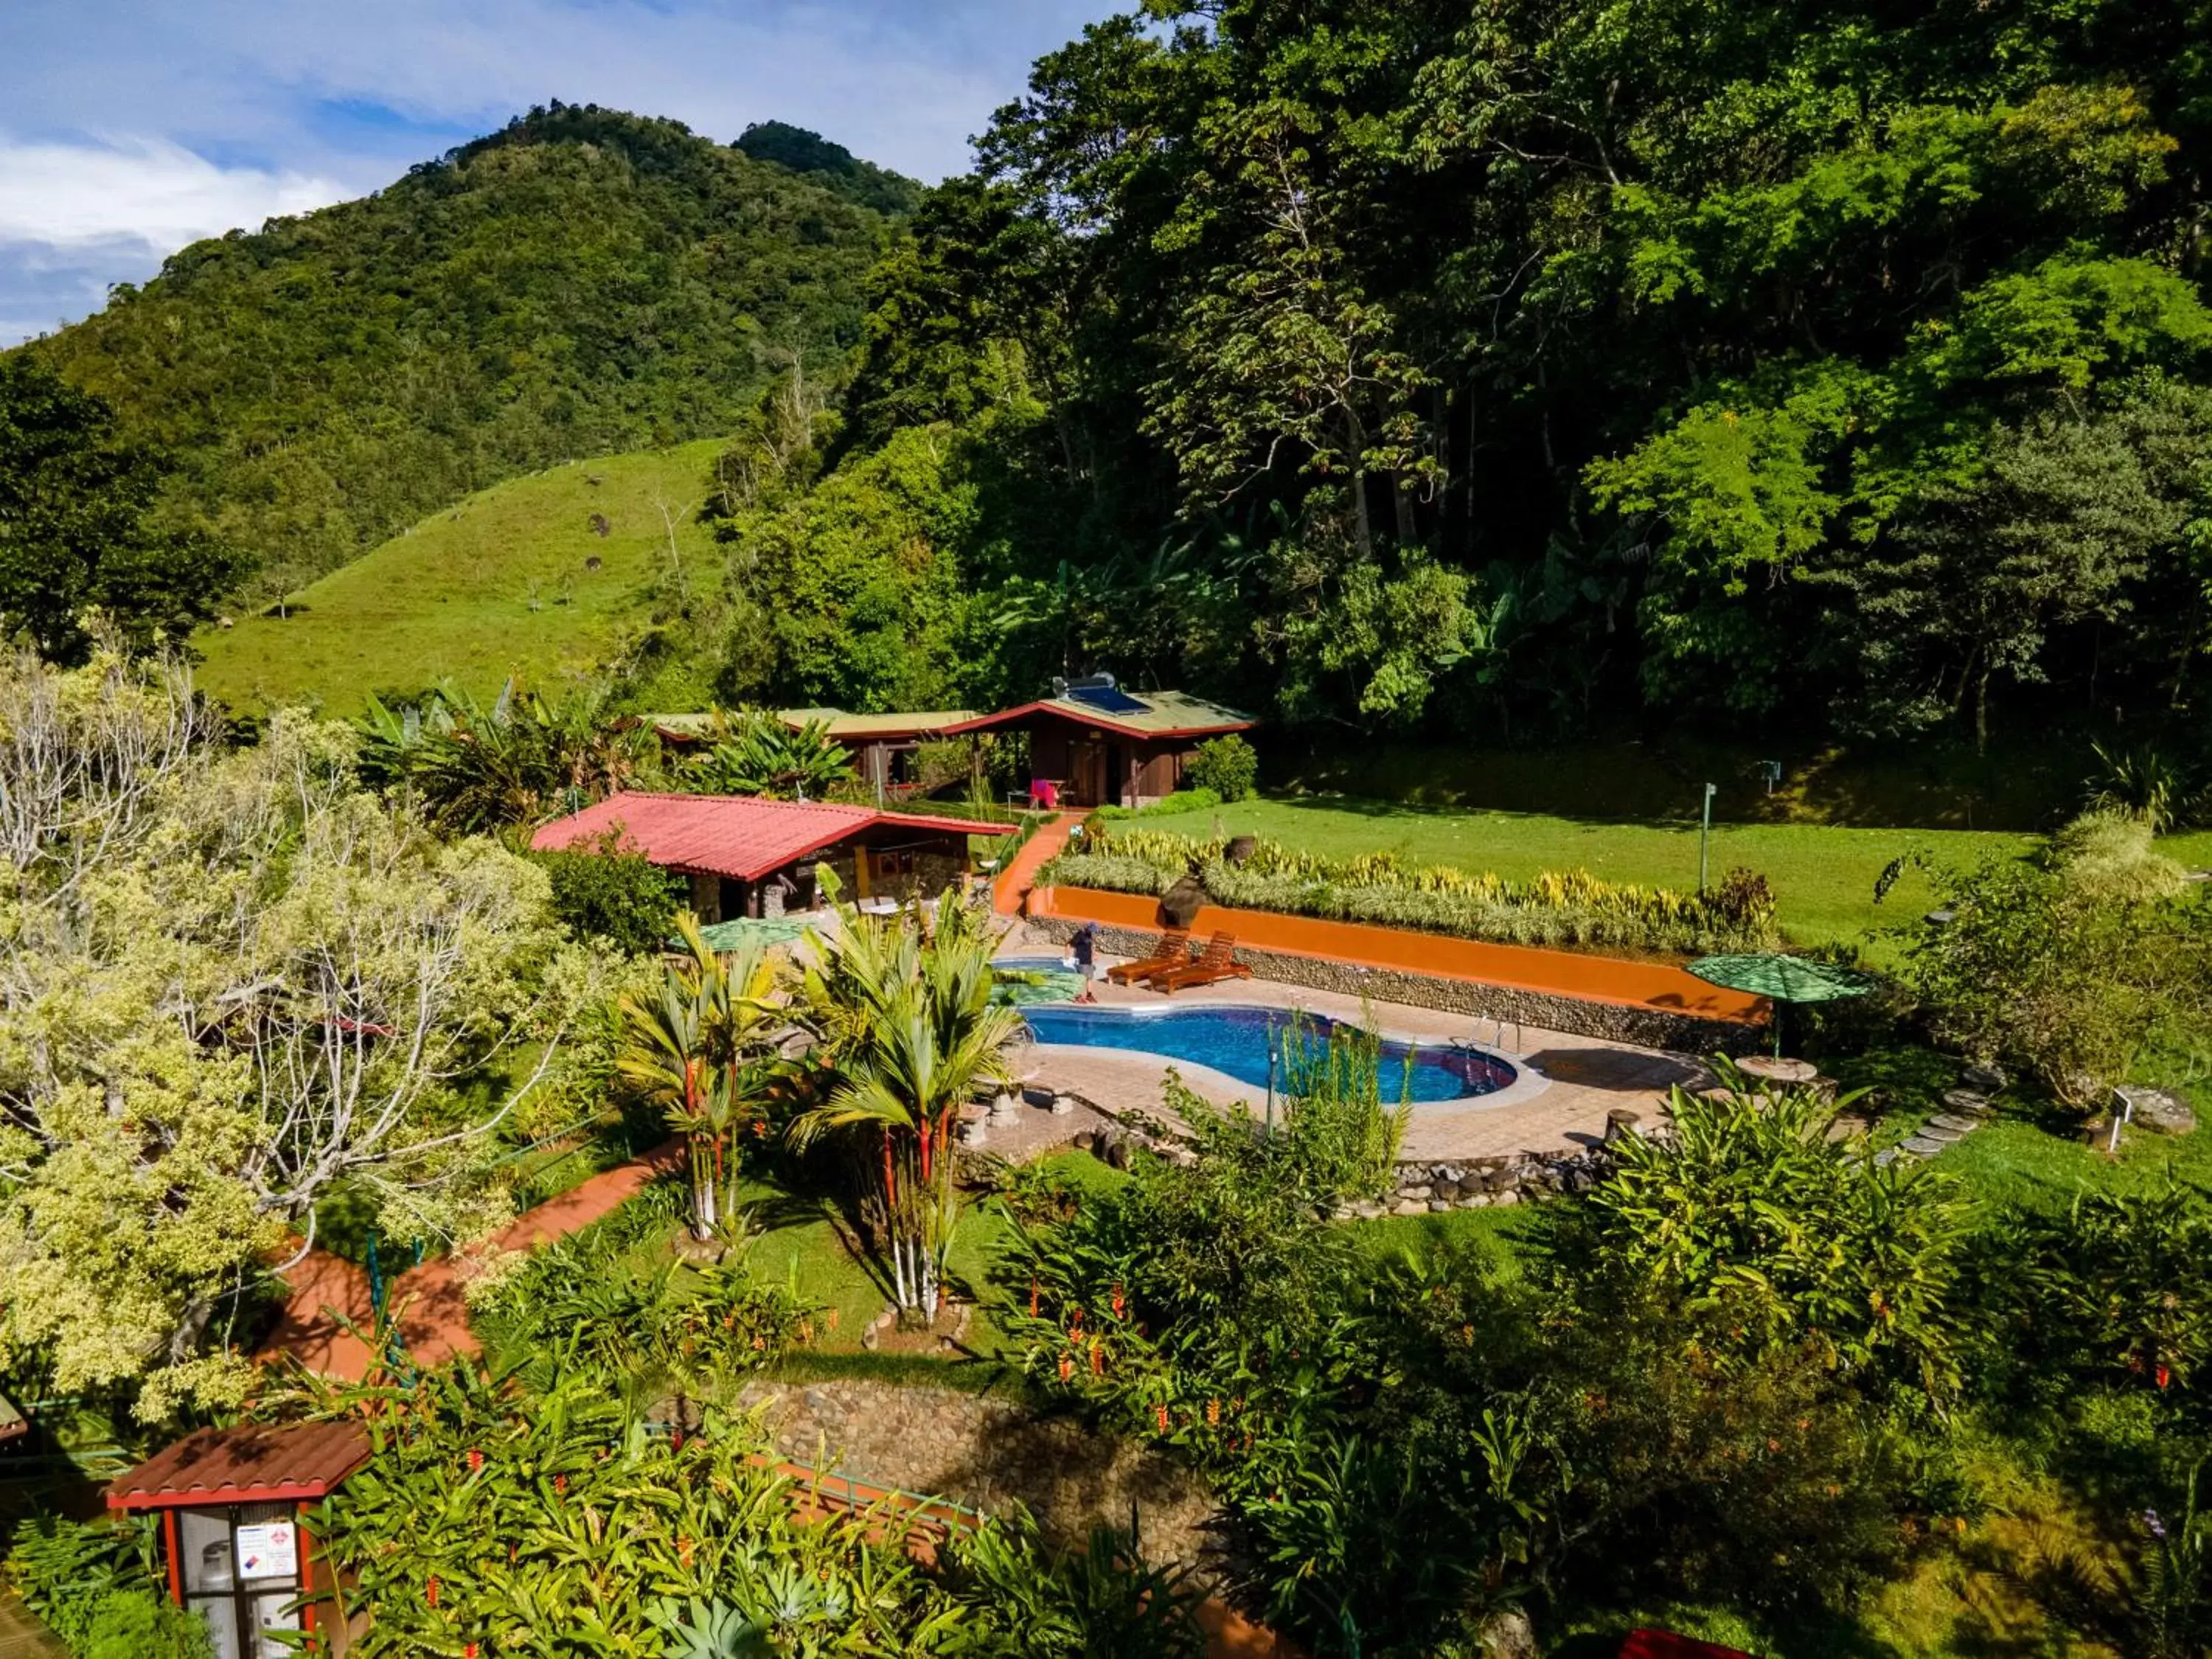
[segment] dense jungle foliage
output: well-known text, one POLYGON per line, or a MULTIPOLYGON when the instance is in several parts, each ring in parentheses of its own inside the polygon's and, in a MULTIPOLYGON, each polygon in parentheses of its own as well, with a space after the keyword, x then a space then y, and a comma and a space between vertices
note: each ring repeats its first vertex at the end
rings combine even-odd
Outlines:
POLYGON ((125 434, 176 459, 161 497, 168 525, 211 537, 260 564, 253 594, 275 595, 335 567, 477 488, 557 461, 726 432, 780 369, 836 360, 857 341, 864 280, 887 222, 914 187, 799 130, 769 124, 726 148, 668 121, 554 103, 412 171, 378 195, 187 246, 143 289, 118 288, 105 311, 24 350, 112 406, 125 434))
POLYGON ((975 170, 934 190, 871 283, 865 348, 830 442, 823 387, 785 388, 742 432, 723 482, 731 579, 720 597, 685 596, 730 692, 863 708, 990 703, 1066 666, 1198 687, 1283 719, 1515 737, 1690 712, 1808 733, 1882 739, 2177 720, 2200 694, 2212 618, 2203 557, 2212 414, 2203 270, 2204 18, 2132 3, 1612 5, 1601 0, 1152 3, 1048 56, 980 139, 975 170))

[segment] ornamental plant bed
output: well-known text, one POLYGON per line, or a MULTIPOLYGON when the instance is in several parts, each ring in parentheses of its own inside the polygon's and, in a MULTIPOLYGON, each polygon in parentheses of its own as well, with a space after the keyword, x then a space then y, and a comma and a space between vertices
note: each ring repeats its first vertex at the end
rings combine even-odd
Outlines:
POLYGON ((1763 876, 1737 869, 1703 895, 1603 880, 1580 870, 1544 873, 1522 882, 1443 866, 1410 864, 1387 852, 1334 859, 1249 837, 1197 840, 1135 828, 1109 829, 1094 822, 1079 850, 1063 852, 1040 872, 1039 884, 1159 896, 1188 875, 1199 882, 1208 902, 1225 908, 1267 912, 1401 928, 1501 944, 1642 956, 1678 962, 1692 954, 1765 949, 1780 941, 1773 895, 1763 876))
POLYGON ((965 1340, 974 1313, 974 1304, 948 1295, 940 1301, 935 1317, 926 1325, 902 1322, 897 1308, 886 1305, 861 1337, 862 1347, 878 1352, 937 1356, 958 1348, 965 1340))

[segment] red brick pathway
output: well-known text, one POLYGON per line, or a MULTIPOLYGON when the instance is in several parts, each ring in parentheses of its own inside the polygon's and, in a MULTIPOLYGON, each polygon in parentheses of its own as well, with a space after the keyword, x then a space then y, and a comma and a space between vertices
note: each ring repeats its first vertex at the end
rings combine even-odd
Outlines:
POLYGON ((1024 914, 1025 899, 1036 884, 1037 872, 1065 848, 1073 830, 1086 815, 1079 812, 1062 812, 1038 829, 996 879, 994 885, 994 906, 1000 914, 1017 915, 1024 914))
MULTIPOLYGON (((285 1274, 289 1292, 284 1311, 261 1349, 263 1355, 289 1352, 312 1370, 347 1381, 360 1381, 368 1367, 369 1347, 339 1322, 338 1313, 366 1329, 373 1320, 368 1277, 362 1267, 317 1249, 285 1274)), ((639 1159, 590 1178, 573 1189, 524 1213, 489 1241, 489 1248, 503 1251, 525 1250, 580 1229, 613 1210, 661 1173, 683 1167, 682 1145, 672 1140, 639 1159)), ((428 1261, 397 1276, 387 1284, 388 1302, 398 1313, 400 1333, 416 1362, 432 1365, 478 1348, 470 1332, 459 1271, 465 1257, 428 1261)))

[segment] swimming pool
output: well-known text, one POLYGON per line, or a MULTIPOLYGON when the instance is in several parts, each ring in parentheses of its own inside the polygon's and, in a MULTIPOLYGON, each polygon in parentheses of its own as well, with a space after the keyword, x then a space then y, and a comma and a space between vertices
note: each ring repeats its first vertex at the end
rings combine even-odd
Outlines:
MULTIPOLYGON (((1233 1005, 1140 1011, 1060 1006, 1024 1007, 1022 1012, 1034 1039, 1042 1043, 1133 1050, 1210 1068, 1261 1089, 1269 1085, 1269 1058, 1291 1018, 1285 1010, 1233 1005)), ((1385 1103, 1409 1097, 1415 1103, 1445 1102, 1492 1094, 1515 1084, 1519 1074, 1511 1062, 1474 1048, 1419 1046, 1386 1039, 1382 1042, 1379 1090, 1385 1103), (1411 1066, 1411 1096, 1402 1094, 1411 1066)), ((1310 1042, 1325 1042, 1340 1023, 1310 1014, 1303 1018, 1310 1042)))

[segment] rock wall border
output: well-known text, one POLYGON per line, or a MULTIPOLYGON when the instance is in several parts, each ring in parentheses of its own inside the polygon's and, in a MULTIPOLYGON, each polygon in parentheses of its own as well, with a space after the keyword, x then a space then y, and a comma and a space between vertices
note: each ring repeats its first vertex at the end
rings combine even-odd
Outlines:
MULTIPOLYGON (((1504 984, 1330 961, 1325 958, 1240 945, 1234 953, 1259 979, 1358 998, 1425 1007, 1682 1054, 1747 1053, 1759 1048, 1763 1033, 1759 1028, 1656 1008, 1546 993, 1504 984)), ((1147 956, 1157 944, 1158 933, 1099 923, 1098 940, 1103 952, 1128 958, 1147 956)), ((1031 932, 1065 944, 1083 923, 1058 916, 1031 916, 1027 924, 1031 932)))

